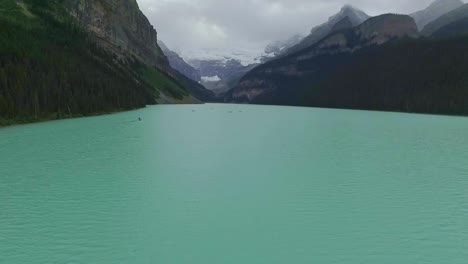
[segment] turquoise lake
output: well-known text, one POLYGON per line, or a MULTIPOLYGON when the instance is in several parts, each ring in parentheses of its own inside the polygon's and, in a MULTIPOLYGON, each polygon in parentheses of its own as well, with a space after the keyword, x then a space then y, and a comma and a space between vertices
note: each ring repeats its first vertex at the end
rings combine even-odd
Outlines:
POLYGON ((468 118, 307 108, 207 104, 178 106, 155 106, 140 110, 104 116, 0 128, 0 263, 11 264, 61 263, 128 264, 370 264, 466 264, 468 260, 468 118))

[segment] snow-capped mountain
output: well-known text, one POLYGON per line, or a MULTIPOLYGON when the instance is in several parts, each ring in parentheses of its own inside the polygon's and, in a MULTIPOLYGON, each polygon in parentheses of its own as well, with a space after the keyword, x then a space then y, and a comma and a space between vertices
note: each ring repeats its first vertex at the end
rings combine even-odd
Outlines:
POLYGON ((180 54, 188 63, 199 61, 216 61, 220 63, 226 63, 233 60, 238 61, 241 65, 246 66, 253 64, 259 63, 261 58, 263 54, 257 50, 253 50, 236 48, 228 48, 224 49, 218 48, 214 48, 212 49, 186 50, 181 52, 180 54))
POLYGON ((246 73, 256 65, 262 62, 262 58, 266 55, 263 52, 254 50, 244 49, 204 49, 200 50, 196 50, 180 52, 185 61, 198 71, 201 76, 201 83, 207 88, 217 93, 223 93, 234 85, 246 73))
POLYGON ((415 13, 409 15, 414 18, 419 29, 421 30, 428 24, 433 21, 434 21, 443 15, 462 6, 464 3, 460 0, 436 0, 429 6, 425 9, 415 13))

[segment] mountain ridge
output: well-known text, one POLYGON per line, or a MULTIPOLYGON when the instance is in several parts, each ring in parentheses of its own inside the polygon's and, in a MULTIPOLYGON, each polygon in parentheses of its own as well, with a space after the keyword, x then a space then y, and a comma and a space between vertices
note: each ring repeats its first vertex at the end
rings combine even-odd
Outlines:
POLYGON ((431 3, 428 7, 420 11, 410 14, 410 16, 414 18, 419 29, 423 30, 426 25, 433 21, 437 19, 441 16, 457 8, 458 8, 464 4, 461 0, 436 0, 431 3))
POLYGON ((159 40, 158 39, 158 43, 162 50, 164 54, 167 58, 171 67, 176 70, 183 74, 187 77, 191 79, 196 82, 200 82, 201 80, 201 76, 199 72, 193 67, 186 62, 180 55, 173 51, 168 48, 163 41, 159 40))
MULTIPOLYGON (((287 50, 284 54, 291 54, 300 50, 311 46, 325 37, 332 32, 336 24, 340 23, 344 18, 348 18, 350 23, 347 25, 351 25, 352 27, 357 26, 365 21, 371 17, 366 13, 350 5, 344 5, 338 13, 330 17, 328 21, 313 28, 308 36, 307 36, 300 42, 296 45, 287 50)), ((343 29, 342 25, 340 29, 343 29)))
POLYGON ((425 36, 429 36, 433 34, 434 32, 443 27, 464 17, 468 17, 468 4, 464 4, 458 8, 451 11, 441 16, 437 19, 426 25, 422 31, 421 30, 421 34, 425 36))
POLYGON ((139 9, 135 0, 82 0, 78 2, 69 0, 52 0, 48 1, 30 0, 5 0, 0 3, 0 27, 2 31, 0 38, 0 89, 0 123, 4 124, 80 116, 138 108, 157 103, 194 103, 201 102, 189 94, 187 87, 199 89, 194 83, 177 74, 171 67, 157 44, 157 32, 139 9))
POLYGON ((309 48, 303 49, 297 52, 262 65, 250 72, 239 82, 238 86, 228 92, 225 98, 226 102, 248 103, 254 101, 256 97, 260 97, 279 89, 272 80, 274 75, 283 76, 287 76, 291 78, 304 76, 310 72, 300 70, 300 65, 314 58, 343 53, 352 53, 364 48, 376 45, 378 46, 390 41, 407 37, 412 38, 418 35, 418 31, 417 26, 413 19, 406 15, 385 14, 383 15, 371 18, 354 28, 341 30, 330 34, 309 48), (264 75, 270 77, 260 78, 248 78, 257 75, 264 75))

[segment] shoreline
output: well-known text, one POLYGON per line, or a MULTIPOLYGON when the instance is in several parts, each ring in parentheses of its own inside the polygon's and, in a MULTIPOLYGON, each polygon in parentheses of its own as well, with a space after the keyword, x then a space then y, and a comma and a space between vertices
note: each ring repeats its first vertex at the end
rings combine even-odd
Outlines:
POLYGON ((25 117, 15 119, 15 118, 0 118, 0 129, 17 126, 40 123, 50 122, 63 120, 80 118, 93 117, 99 116, 116 114, 118 113, 132 111, 145 108, 148 106, 142 107, 137 108, 117 110, 109 112, 99 112, 87 114, 81 114, 71 115, 59 117, 55 116, 58 114, 53 114, 49 117, 43 117, 36 119, 29 119, 25 117))
POLYGON ((188 103, 181 101, 180 102, 170 103, 162 103, 146 105, 141 107, 137 107, 129 109, 121 109, 105 112, 105 111, 86 114, 66 115, 57 118, 57 113, 50 114, 48 117, 44 116, 40 118, 35 119, 30 117, 8 118, 0 117, 0 129, 10 127, 24 125, 40 123, 56 121, 70 119, 92 117, 115 114, 119 113, 133 111, 145 108, 149 106, 162 105, 172 104, 170 105, 191 105, 191 104, 195 105, 206 104, 202 102, 190 101, 193 103, 188 103))
MULTIPOLYGON (((57 117, 57 113, 51 114, 48 118, 47 116, 36 119, 28 117, 12 118, 8 118, 0 117, 0 129, 15 126, 39 123, 63 120, 70 119, 91 117, 107 115, 110 115, 118 113, 132 111, 145 108, 153 105, 146 105, 148 106, 134 108, 130 109, 124 109, 116 110, 108 112, 99 112, 87 114, 79 114, 68 116, 57 117)), ((258 104, 250 104, 228 103, 218 103, 207 103, 210 104, 233 105, 267 106, 280 107, 294 107, 298 108, 319 109, 344 110, 355 111, 375 112, 380 113, 396 113, 414 115, 436 116, 455 117, 460 117, 464 118, 468 117, 467 115, 459 114, 430 113, 418 112, 408 112, 392 110, 379 110, 348 108, 319 107, 309 106, 276 105, 258 104)), ((188 105, 188 103, 170 103, 170 105, 188 105)), ((168 105, 168 103, 154 104, 157 105, 168 105)), ((198 105, 201 103, 190 103, 194 105, 198 105)), ((206 104, 205 102, 200 104, 206 104)))

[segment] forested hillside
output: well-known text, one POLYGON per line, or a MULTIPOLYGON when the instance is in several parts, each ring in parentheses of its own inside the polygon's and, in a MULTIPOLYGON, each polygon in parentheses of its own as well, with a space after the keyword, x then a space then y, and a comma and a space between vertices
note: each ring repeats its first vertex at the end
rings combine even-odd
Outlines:
POLYGON ((287 58, 270 63, 260 67, 248 74, 243 80, 244 84, 254 87, 269 87, 268 91, 249 102, 253 103, 358 109, 464 115, 468 115, 468 36, 448 39, 407 39, 391 42, 381 46, 375 46, 352 53, 344 53, 318 56, 311 59, 298 62, 296 66, 296 74, 285 73, 281 74, 271 74, 271 69, 280 69, 288 66, 287 58))
POLYGON ((87 32, 82 29, 68 13, 59 0, 44 1, 40 0, 17 1, 13 0, 1 0, 0 8, 0 125, 14 123, 85 115, 143 107, 148 104, 154 104, 161 93, 176 99, 181 99, 190 93, 174 78, 156 68, 150 67, 135 58, 121 58, 103 49, 92 41, 87 32))

